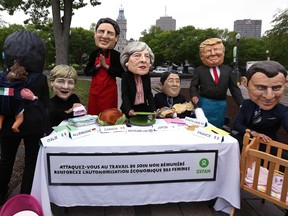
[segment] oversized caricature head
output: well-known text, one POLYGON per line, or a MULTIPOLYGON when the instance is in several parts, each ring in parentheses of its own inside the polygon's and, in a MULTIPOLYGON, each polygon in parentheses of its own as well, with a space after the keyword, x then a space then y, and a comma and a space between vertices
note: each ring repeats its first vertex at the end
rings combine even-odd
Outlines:
POLYGON ((56 95, 60 98, 65 101, 74 93, 74 90, 76 86, 77 78, 77 72, 73 67, 68 65, 61 64, 56 66, 51 70, 49 81, 50 79, 50 84, 55 95, 56 95))
POLYGON ((162 92, 168 96, 175 97, 179 95, 181 87, 180 78, 178 74, 177 73, 169 72, 163 72, 160 79, 160 83, 162 91, 162 92))
POLYGON ((243 85, 247 88, 250 99, 262 109, 265 110, 270 110, 274 107, 279 103, 281 98, 284 93, 285 87, 288 83, 287 70, 279 63, 275 61, 259 61, 261 62, 254 63, 248 70, 245 77, 243 79, 243 85))
POLYGON ((125 47, 120 56, 120 61, 122 66, 125 71, 129 71, 135 74, 142 75, 148 74, 152 65, 154 62, 154 55, 152 51, 149 46, 145 43, 140 41, 136 41, 130 43, 125 47))
POLYGON ((23 66, 28 73, 33 72, 38 73, 42 73, 44 67, 46 56, 46 49, 43 40, 38 36, 32 32, 26 31, 18 31, 11 34, 6 38, 3 46, 5 57, 5 63, 8 68, 12 67, 16 61, 19 65, 23 66))
POLYGON ((97 47, 101 48, 103 50, 113 49, 115 47, 119 37, 120 32, 120 28, 117 22, 110 18, 102 18, 97 22, 94 34, 95 43, 97 47))
POLYGON ((225 48, 223 44, 221 39, 217 38, 211 38, 202 42, 199 47, 200 55, 201 60, 203 64, 209 67, 216 67, 222 64, 224 60, 225 50, 225 48))

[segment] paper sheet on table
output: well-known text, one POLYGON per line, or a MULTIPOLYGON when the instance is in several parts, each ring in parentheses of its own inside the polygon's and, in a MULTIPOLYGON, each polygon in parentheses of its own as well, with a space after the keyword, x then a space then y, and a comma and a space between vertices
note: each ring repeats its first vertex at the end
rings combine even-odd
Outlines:
POLYGON ((205 127, 205 130, 209 132, 213 132, 223 136, 229 135, 229 132, 226 131, 218 128, 212 125, 205 127))
POLYGON ((175 124, 181 126, 186 126, 187 125, 184 120, 181 119, 177 117, 178 118, 166 118, 164 119, 166 123, 171 124, 175 124))

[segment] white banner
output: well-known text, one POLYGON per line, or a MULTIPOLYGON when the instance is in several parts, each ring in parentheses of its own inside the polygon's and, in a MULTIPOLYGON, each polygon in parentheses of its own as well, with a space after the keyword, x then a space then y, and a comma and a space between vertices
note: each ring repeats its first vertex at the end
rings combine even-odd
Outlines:
POLYGON ((91 154, 63 153, 47 153, 49 182, 50 185, 103 185, 156 183, 188 181, 208 181, 215 180, 216 174, 218 150, 210 150, 204 151, 199 151, 164 152, 140 153, 91 154))

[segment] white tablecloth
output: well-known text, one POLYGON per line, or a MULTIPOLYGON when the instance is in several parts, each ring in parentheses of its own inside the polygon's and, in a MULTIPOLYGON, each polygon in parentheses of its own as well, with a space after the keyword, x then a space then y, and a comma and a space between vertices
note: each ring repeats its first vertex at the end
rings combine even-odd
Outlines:
POLYGON ((239 161, 240 157, 238 141, 230 136, 225 136, 224 142, 220 143, 200 137, 194 135, 189 131, 183 128, 183 130, 169 131, 161 131, 150 133, 136 133, 130 134, 122 132, 114 133, 96 133, 92 135, 72 140, 69 139, 40 148, 37 161, 33 185, 31 194, 38 200, 46 216, 52 215, 50 205, 50 201, 59 206, 71 207, 72 206, 125 206, 155 204, 198 201, 205 201, 217 198, 214 208, 217 211, 229 212, 232 206, 236 208, 240 208, 240 180, 239 161), (215 181, 206 181, 167 183, 146 184, 95 186, 84 186, 50 185, 48 183, 47 153, 113 153, 146 152, 181 151, 184 150, 218 150, 217 172, 215 181))

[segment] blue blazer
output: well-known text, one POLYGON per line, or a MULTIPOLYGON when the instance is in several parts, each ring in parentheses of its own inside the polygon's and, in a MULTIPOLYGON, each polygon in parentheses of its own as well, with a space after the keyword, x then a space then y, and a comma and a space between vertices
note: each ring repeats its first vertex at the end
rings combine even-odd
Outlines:
POLYGON ((240 136, 244 136, 246 128, 247 129, 253 130, 257 132, 262 133, 268 136, 274 140, 277 140, 277 133, 278 129, 282 126, 288 133, 288 107, 282 104, 278 104, 272 109, 267 111, 263 110, 261 111, 262 119, 257 124, 252 124, 252 120, 255 110, 257 106, 252 100, 248 99, 244 100, 242 106, 233 123, 232 129, 238 131, 240 136))

